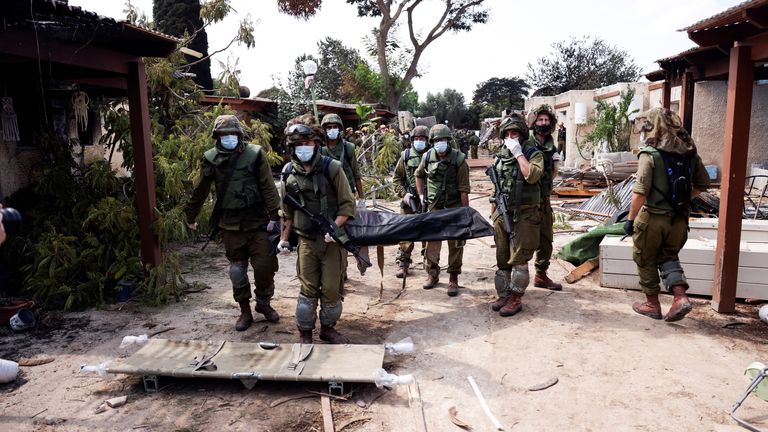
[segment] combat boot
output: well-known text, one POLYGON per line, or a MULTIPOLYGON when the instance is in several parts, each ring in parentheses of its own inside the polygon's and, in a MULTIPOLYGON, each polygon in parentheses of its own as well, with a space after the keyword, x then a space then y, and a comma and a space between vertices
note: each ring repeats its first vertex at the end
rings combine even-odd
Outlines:
POLYGON ((516 293, 512 293, 507 299, 506 303, 499 309, 499 315, 505 317, 512 316, 520 312, 523 308, 521 300, 523 295, 516 293))
POLYGON ((458 277, 458 273, 450 273, 449 282, 449 284, 447 290, 447 295, 451 297, 456 297, 459 293, 458 277))
POLYGON ((271 307, 269 300, 262 301, 257 299, 255 310, 256 312, 264 315, 267 321, 274 323, 279 321, 279 314, 275 309, 271 307))
POLYGON ((548 277, 546 273, 536 272, 534 280, 534 286, 536 287, 545 288, 554 291, 562 291, 562 284, 553 281, 548 277))
POLYGON ((235 327, 236 331, 243 331, 249 328, 253 321, 253 317, 250 308, 248 299, 240 302, 239 303, 241 314, 236 323, 235 327))
POLYGON ((498 312, 507 302, 509 298, 509 296, 503 296, 498 298, 498 299, 491 303, 491 308, 494 312, 498 312))
POLYGON ((329 326, 321 325, 321 329, 319 335, 321 340, 328 342, 331 344, 347 344, 349 343, 348 339, 339 333, 333 326, 329 326))
POLYGON ((299 329, 300 337, 300 343, 303 344, 312 344, 313 342, 313 337, 312 330, 303 330, 299 329))
POLYGON ((632 308, 636 313, 658 320, 662 319, 661 308, 659 301, 658 294, 650 295, 646 294, 646 302, 637 302, 633 303, 632 308))
POLYGON ((407 264, 403 264, 405 265, 400 265, 395 275, 397 279, 398 278, 401 279, 407 276, 409 268, 407 264))
POLYGON ((691 311, 693 307, 688 298, 685 292, 685 287, 680 285, 672 286, 672 292, 674 296, 674 300, 673 303, 664 319, 665 321, 670 322, 678 321, 682 319, 691 311))
POLYGON ((434 288, 437 284, 439 280, 439 273, 431 271, 427 273, 429 274, 428 275, 427 279, 423 285, 423 289, 430 289, 434 288))

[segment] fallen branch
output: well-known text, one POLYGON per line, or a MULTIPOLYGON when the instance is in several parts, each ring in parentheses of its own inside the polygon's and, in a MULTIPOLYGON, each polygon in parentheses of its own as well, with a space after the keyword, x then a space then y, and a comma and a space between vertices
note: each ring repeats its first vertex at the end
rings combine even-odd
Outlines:
POLYGON ((366 422, 371 420, 371 417, 369 417, 357 416, 340 424, 338 431, 340 432, 346 428, 347 427, 355 423, 360 422, 366 422))
POLYGON ((452 423, 459 427, 463 429, 470 430, 472 429, 470 425, 457 417, 457 410, 455 406, 453 406, 449 408, 449 417, 452 423))
POLYGON ((289 401, 301 399, 314 397, 314 395, 310 394, 299 394, 301 395, 296 395, 284 397, 276 400, 270 403, 270 407, 274 408, 275 407, 289 401))

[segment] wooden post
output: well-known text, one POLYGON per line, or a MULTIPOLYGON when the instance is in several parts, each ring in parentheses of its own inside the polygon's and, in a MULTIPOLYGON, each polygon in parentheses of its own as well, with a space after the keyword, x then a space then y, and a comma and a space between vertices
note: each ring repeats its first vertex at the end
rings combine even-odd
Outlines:
POLYGON ((669 109, 671 104, 671 87, 668 79, 664 79, 666 80, 663 82, 662 93, 662 105, 665 109, 669 109))
POLYGON ((680 112, 680 116, 682 120, 684 128, 690 133, 692 132, 692 120, 694 96, 694 87, 693 74, 690 72, 685 72, 682 78, 681 89, 680 112))
POLYGON ((724 156, 717 239, 715 255, 712 297, 711 307, 720 313, 730 313, 735 311, 735 303, 737 283, 744 193, 754 78, 754 69, 751 57, 751 46, 735 45, 730 52, 724 144, 724 156))
POLYGON ((142 61, 130 62, 127 82, 132 143, 134 156, 134 173, 136 184, 136 197, 138 208, 138 218, 140 234, 142 262, 146 265, 158 266, 161 262, 161 256, 158 239, 152 231, 151 226, 155 219, 154 210, 156 206, 155 181, 152 152, 145 65, 142 61))

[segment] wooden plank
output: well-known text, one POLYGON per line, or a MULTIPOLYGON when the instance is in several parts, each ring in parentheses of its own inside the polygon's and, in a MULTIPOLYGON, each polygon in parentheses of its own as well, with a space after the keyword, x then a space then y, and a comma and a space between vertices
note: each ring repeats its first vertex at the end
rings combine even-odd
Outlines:
POLYGON ((736 284, 738 275, 739 257, 743 203, 743 189, 745 183, 752 101, 754 67, 751 58, 751 46, 737 45, 730 50, 730 57, 725 128, 723 170, 720 203, 720 220, 718 228, 718 238, 714 261, 715 271, 711 306, 720 313, 735 312, 736 284))
POLYGON ((694 85, 693 74, 690 72, 685 72, 682 78, 680 108, 680 116, 684 127, 687 131, 691 132, 694 100, 694 85))
POLYGON ((427 432, 427 427, 423 405, 423 401, 421 396, 419 384, 415 381, 408 386, 409 400, 409 404, 414 411, 415 429, 418 432, 427 432))
MULTIPOLYGON (((689 239, 684 247, 678 254, 681 261, 687 263, 709 265, 711 266, 714 260, 715 241, 694 239, 689 239)), ((762 243, 751 243, 744 242, 740 243, 739 260, 740 267, 745 267, 764 268, 768 267, 768 244, 762 243)), ((600 254, 601 258, 610 258, 632 260, 632 239, 628 237, 622 241, 620 236, 605 236, 600 245, 600 254)))
POLYGON ((324 432, 335 432, 335 428, 334 425, 330 399, 327 395, 321 395, 321 409, 322 413, 323 421, 324 432))
POLYGON ((665 80, 663 84, 662 93, 662 98, 661 102, 663 107, 667 109, 669 109, 671 105, 671 86, 669 82, 665 80))
POLYGON ((573 270, 565 277, 565 281, 570 284, 572 284, 581 279, 590 273, 599 266, 600 260, 598 259, 594 259, 585 262, 577 267, 573 270))

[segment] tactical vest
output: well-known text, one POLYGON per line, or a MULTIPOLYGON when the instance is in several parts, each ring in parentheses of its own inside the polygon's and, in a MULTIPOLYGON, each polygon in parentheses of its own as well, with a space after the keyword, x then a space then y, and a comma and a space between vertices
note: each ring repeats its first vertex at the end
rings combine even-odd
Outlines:
MULTIPOLYGON (((320 214, 330 221, 334 221, 339 209, 337 196, 335 187, 331 180, 341 171, 341 164, 327 156, 316 156, 313 162, 311 171, 307 173, 297 168, 297 164, 291 164, 287 176, 284 180, 286 193, 290 194, 300 203, 315 214, 320 214)), ((299 211, 294 212, 293 226, 297 233, 303 237, 314 238, 317 233, 317 229, 308 217, 299 211)))
POLYGON ((205 159, 215 167, 215 176, 216 184, 222 187, 223 197, 217 196, 217 200, 221 200, 221 210, 241 210, 262 204, 259 181, 259 170, 258 163, 262 153, 260 145, 246 144, 234 167, 231 167, 229 161, 236 154, 220 152, 216 147, 207 150, 204 154, 205 159), (222 184, 231 172, 231 177, 227 186, 222 184))
MULTIPOLYGON (((499 182, 503 193, 507 193, 509 198, 508 201, 510 211, 514 210, 515 204, 516 182, 520 169, 518 161, 509 151, 505 146, 499 152, 495 162, 495 167, 499 178, 499 182)), ((520 205, 535 205, 540 203, 542 198, 540 181, 532 184, 524 180, 520 205)), ((529 161, 538 153, 543 153, 534 145, 529 141, 523 144, 522 150, 525 156, 529 161)))
POLYGON ((464 163, 466 155, 455 149, 450 149, 449 152, 443 160, 439 160, 436 149, 430 149, 426 154, 425 167, 427 178, 427 195, 430 207, 440 208, 461 202, 461 195, 457 188, 457 181, 458 169, 464 163))
POLYGON ((405 179, 408 183, 409 188, 414 191, 416 190, 416 179, 415 172, 421 162, 422 154, 420 154, 416 151, 410 151, 413 149, 409 148, 401 153, 404 162, 405 174, 405 179))
POLYGON ((342 139, 334 148, 333 150, 326 146, 321 147, 321 153, 322 155, 331 157, 336 160, 341 162, 342 168, 350 185, 353 195, 356 191, 356 184, 352 167, 351 158, 355 157, 355 145, 347 141, 342 139))
MULTIPOLYGON (((666 166, 663 158, 660 152, 656 148, 649 146, 645 146, 639 150, 640 154, 644 153, 652 156, 654 165, 652 177, 652 187, 646 196, 645 205, 651 207, 674 212, 674 208, 666 197, 670 195, 669 183, 669 179, 666 166)), ((694 158, 690 158, 689 171, 693 169, 694 158)))
POLYGON ((551 135, 547 136, 543 144, 539 143, 532 133, 530 140, 543 155, 544 160, 543 171, 539 181, 541 190, 542 200, 548 200, 551 194, 553 187, 553 167, 554 163, 553 159, 553 155, 555 151, 554 142, 551 135))

